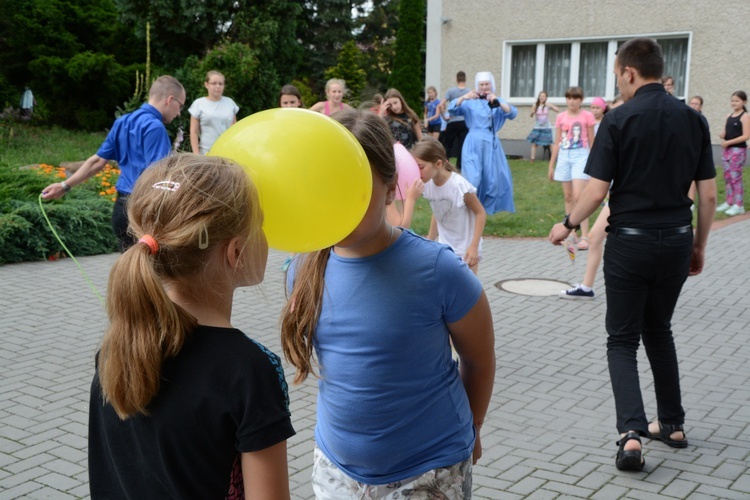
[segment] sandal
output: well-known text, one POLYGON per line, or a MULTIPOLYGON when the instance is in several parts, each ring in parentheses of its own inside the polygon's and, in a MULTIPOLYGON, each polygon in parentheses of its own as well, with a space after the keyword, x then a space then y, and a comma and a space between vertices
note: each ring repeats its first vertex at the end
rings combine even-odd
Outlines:
POLYGON ((658 434, 652 434, 649 430, 647 438, 657 440, 662 442, 673 448, 687 448, 688 442, 684 428, 682 424, 663 424, 657 420, 656 422, 659 426, 660 430, 658 434), (681 440, 675 440, 670 437, 674 432, 681 432, 683 437, 681 440))
POLYGON ((589 241, 588 237, 581 237, 579 242, 578 243, 578 250, 581 251, 587 251, 589 248, 589 241))
POLYGON ((631 471, 641 471, 645 464, 645 460, 642 455, 642 450, 624 450, 625 443, 630 440, 635 440, 641 443, 640 435, 634 431, 630 431, 616 443, 619 447, 616 457, 616 466, 618 470, 631 471))

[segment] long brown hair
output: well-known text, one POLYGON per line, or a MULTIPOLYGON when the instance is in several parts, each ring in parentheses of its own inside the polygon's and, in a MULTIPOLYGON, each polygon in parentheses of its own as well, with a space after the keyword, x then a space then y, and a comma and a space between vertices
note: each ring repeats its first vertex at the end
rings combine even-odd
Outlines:
POLYGON ((147 244, 136 244, 123 253, 115 263, 110 273, 107 298, 109 325, 101 345, 98 367, 103 396, 123 420, 137 413, 148 414, 147 405, 159 391, 162 363, 179 352, 188 334, 196 325, 196 319, 169 299, 164 286, 175 285, 206 291, 211 285, 203 279, 205 271, 216 262, 214 257, 225 242, 236 237, 246 237, 248 243, 243 251, 253 251, 261 229, 262 217, 257 193, 248 176, 239 166, 226 159, 189 154, 179 154, 163 159, 143 172, 128 200, 129 230, 137 239, 149 234, 157 243, 159 248, 154 252, 147 244))
MULTIPOLYGON (((331 249, 331 247, 303 256, 295 274, 294 287, 281 315, 281 336, 282 346, 285 357, 296 369, 294 383, 298 384, 304 381, 313 370, 313 341, 322 303, 325 284, 324 277, 331 249)), ((369 111, 349 109, 334 113, 331 117, 340 122, 353 133, 363 148, 373 171, 386 185, 391 186, 396 183, 397 178, 392 136, 384 120, 369 111)))
MULTIPOLYGON (((421 122, 418 116, 409 106, 404 99, 401 93, 395 88, 390 88, 386 93, 383 100, 387 100, 391 98, 397 98, 401 103, 402 109, 402 113, 405 113, 408 117, 410 121, 412 126, 420 126, 421 122)), ((403 122, 404 121, 396 117, 389 109, 388 114, 392 119, 403 122)))
POLYGON ((547 102, 549 98, 548 93, 544 90, 543 90, 539 92, 536 102, 532 109, 530 116, 533 118, 542 103, 541 102, 541 96, 543 93, 546 97, 545 102, 543 106, 547 107, 547 102))

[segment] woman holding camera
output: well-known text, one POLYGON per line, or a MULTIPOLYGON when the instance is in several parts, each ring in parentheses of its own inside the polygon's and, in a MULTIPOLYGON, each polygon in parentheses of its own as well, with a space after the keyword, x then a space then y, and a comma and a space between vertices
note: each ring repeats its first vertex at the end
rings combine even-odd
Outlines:
POLYGON ((514 119, 517 115, 517 109, 495 95, 495 87, 494 76, 489 72, 478 72, 475 77, 475 90, 468 93, 450 102, 448 109, 451 115, 464 116, 469 131, 463 144, 461 173, 477 190, 477 196, 484 207, 487 215, 502 211, 515 212, 511 172, 497 133, 502 127, 507 119, 514 119))

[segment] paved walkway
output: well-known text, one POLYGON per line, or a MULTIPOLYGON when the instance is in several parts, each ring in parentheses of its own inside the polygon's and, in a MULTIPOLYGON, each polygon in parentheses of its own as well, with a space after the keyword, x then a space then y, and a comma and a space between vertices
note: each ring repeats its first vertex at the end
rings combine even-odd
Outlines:
MULTIPOLYGON (((619 473, 614 466, 615 445, 614 412, 605 355, 604 296, 589 302, 564 301, 557 298, 515 295, 495 288, 497 281, 513 278, 545 278, 573 282, 583 275, 585 257, 572 264, 563 250, 540 240, 487 240, 480 275, 492 305, 497 339, 497 370, 495 392, 483 431, 484 457, 474 470, 475 498, 681 498, 685 499, 750 498, 750 263, 750 219, 711 232, 706 271, 686 283, 674 319, 681 369, 690 447, 679 451, 645 440, 646 469, 641 473, 619 473)), ((106 321, 103 308, 71 260, 0 266, 0 498, 80 498, 88 496, 86 463, 88 392, 94 357, 106 321)), ((283 300, 281 263, 285 255, 272 252, 264 286, 237 293, 234 324, 279 353, 277 320, 283 300)), ((298 432, 288 445, 293 498, 312 498, 309 480, 312 457, 316 388, 311 382, 290 389, 294 424, 298 432)), ((99 291, 104 294, 108 270, 117 254, 79 259, 99 291)), ((650 416, 655 412, 651 378, 641 349, 642 383, 650 416)))

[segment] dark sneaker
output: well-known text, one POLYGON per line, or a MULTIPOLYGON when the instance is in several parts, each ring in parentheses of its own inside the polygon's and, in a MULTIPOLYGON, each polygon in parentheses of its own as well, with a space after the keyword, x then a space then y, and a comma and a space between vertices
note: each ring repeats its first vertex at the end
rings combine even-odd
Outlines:
POLYGON ((595 297, 595 293, 593 289, 589 291, 584 291, 580 285, 576 285, 568 290, 564 290, 559 293, 559 297, 565 299, 592 299, 595 297))

